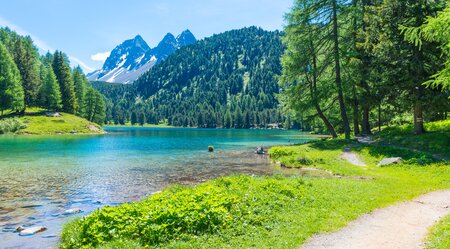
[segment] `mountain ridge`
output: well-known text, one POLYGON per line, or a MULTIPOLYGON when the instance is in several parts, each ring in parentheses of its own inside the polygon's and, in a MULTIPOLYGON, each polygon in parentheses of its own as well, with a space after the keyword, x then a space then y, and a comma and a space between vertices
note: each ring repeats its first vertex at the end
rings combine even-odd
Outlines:
POLYGON ((176 37, 171 33, 167 33, 155 48, 151 48, 139 34, 132 39, 126 40, 112 50, 101 69, 95 71, 86 75, 90 81, 103 81, 111 83, 122 83, 126 84, 131 83, 139 78, 142 74, 146 72, 159 62, 164 60, 170 55, 180 48, 195 43, 197 40, 188 28, 176 37))

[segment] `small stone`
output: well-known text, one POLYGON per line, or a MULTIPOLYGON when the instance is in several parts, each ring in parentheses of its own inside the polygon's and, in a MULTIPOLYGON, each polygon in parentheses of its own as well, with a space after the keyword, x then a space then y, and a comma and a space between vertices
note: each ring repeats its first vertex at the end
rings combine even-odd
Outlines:
MULTIPOLYGON (((37 233, 43 232, 47 230, 48 229, 42 226, 37 226, 35 227, 27 228, 20 231, 19 235, 24 236, 33 235, 37 233)), ((19 228, 21 228, 20 226, 19 228)))
POLYGON ((81 209, 79 208, 74 208, 66 210, 65 210, 63 214, 66 215, 74 214, 76 213, 80 213, 81 211, 81 209))
POLYGON ((386 158, 380 161, 377 165, 378 166, 384 166, 392 164, 398 164, 402 162, 402 158, 400 157, 393 157, 391 158, 386 158))

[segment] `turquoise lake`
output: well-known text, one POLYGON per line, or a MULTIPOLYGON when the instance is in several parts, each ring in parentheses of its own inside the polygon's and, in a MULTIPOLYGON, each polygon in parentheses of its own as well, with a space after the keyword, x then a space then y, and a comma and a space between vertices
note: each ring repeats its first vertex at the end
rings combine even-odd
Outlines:
POLYGON ((170 184, 177 183, 190 185, 221 176, 236 174, 252 174, 259 175, 276 173, 281 169, 271 163, 267 156, 253 154, 257 146, 269 147, 274 145, 303 143, 315 138, 307 134, 296 131, 268 130, 244 130, 161 128, 128 128, 106 127, 107 134, 91 136, 0 136, 0 248, 51 248, 57 244, 62 225, 69 220, 86 214, 105 205, 116 205, 126 202, 136 201, 149 196, 170 184), (14 231, 17 226, 45 226, 49 230, 32 236, 23 237, 14 231), (72 208, 80 208, 83 213, 72 215, 63 215, 64 211, 72 208), (214 153, 208 153, 209 144, 215 148, 214 153))

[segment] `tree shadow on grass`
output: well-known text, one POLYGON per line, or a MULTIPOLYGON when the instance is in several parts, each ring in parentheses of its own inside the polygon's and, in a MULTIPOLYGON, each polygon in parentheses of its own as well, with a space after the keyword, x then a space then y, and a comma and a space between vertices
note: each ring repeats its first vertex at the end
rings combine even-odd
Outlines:
POLYGON ((312 141, 310 147, 315 149, 322 150, 337 150, 341 149, 342 150, 347 147, 356 143, 352 140, 336 139, 332 139, 334 140, 329 140, 321 141, 323 140, 317 141, 312 141))
POLYGON ((428 165, 439 161, 435 159, 432 154, 425 152, 419 152, 409 149, 405 148, 401 148, 393 146, 383 145, 370 145, 368 146, 361 146, 353 149, 356 151, 360 151, 363 149, 367 149, 370 155, 374 157, 381 158, 401 157, 404 163, 409 164, 424 165, 428 165))

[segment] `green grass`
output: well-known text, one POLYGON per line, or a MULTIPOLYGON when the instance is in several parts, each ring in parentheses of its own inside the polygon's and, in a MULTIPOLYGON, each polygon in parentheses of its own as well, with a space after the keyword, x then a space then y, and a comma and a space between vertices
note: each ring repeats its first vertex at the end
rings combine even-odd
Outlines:
POLYGON ((336 174, 348 176, 343 178, 329 177, 322 178, 278 175, 261 177, 242 176, 233 176, 216 179, 193 187, 173 186, 143 201, 114 207, 107 207, 96 211, 84 218, 67 224, 63 230, 61 248, 137 248, 141 247, 162 248, 297 248, 314 234, 337 230, 363 214, 399 201, 408 200, 431 191, 450 188, 450 165, 446 162, 437 161, 428 154, 407 149, 378 145, 355 145, 354 141, 330 140, 288 147, 275 147, 270 150, 272 158, 288 166, 323 169, 336 174), (354 145, 353 149, 368 166, 364 167, 353 166, 340 158, 343 148, 354 145), (399 154, 405 159, 402 164, 388 167, 377 167, 376 164, 381 158, 399 154))
POLYGON ((426 248, 429 249, 446 249, 450 248, 450 215, 449 215, 444 218, 437 224, 433 227, 431 229, 426 242, 426 248))
POLYGON ((422 151, 436 154, 450 158, 450 119, 442 121, 429 123, 425 124, 426 133, 421 135, 412 135, 413 131, 413 125, 405 125, 397 127, 389 127, 374 136, 375 139, 379 139, 381 143, 408 147, 422 151))
POLYGON ((83 118, 74 115, 60 112, 61 117, 47 117, 45 111, 37 108, 28 108, 24 116, 14 117, 18 120, 24 124, 23 129, 18 130, 14 133, 19 134, 47 135, 60 134, 96 134, 103 133, 102 128, 98 125, 91 122, 83 118))

